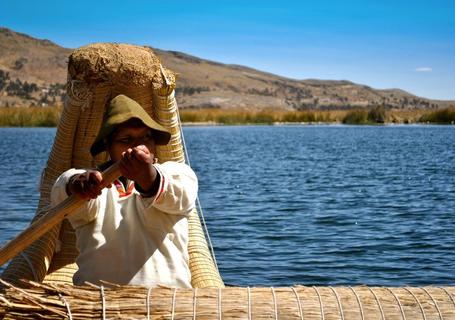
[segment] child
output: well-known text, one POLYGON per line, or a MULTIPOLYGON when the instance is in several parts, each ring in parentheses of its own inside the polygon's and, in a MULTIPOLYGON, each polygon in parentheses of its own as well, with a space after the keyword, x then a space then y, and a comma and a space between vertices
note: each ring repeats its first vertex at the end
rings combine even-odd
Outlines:
POLYGON ((100 284, 100 280, 120 284, 155 286, 159 284, 177 287, 191 287, 187 247, 188 243, 188 216, 194 207, 198 188, 197 178, 191 168, 184 164, 175 162, 156 163, 155 145, 167 144, 170 138, 169 131, 154 121, 137 102, 123 95, 119 95, 110 101, 101 129, 89 152, 94 156, 103 151, 108 151, 112 162, 119 161, 122 176, 107 188, 100 171, 71 169, 65 172, 56 180, 51 194, 52 204, 58 203, 69 195, 74 194, 87 200, 86 204, 68 218, 76 231, 77 245, 80 253, 76 261, 79 267, 73 278, 74 284, 80 285, 87 281, 91 283, 100 284))

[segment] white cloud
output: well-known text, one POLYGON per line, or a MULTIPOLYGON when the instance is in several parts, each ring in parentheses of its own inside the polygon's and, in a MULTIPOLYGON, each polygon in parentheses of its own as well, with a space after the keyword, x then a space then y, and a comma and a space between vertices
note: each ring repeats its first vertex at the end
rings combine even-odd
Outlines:
POLYGON ((432 72, 432 68, 430 67, 418 67, 420 68, 416 68, 415 71, 418 72, 432 72))

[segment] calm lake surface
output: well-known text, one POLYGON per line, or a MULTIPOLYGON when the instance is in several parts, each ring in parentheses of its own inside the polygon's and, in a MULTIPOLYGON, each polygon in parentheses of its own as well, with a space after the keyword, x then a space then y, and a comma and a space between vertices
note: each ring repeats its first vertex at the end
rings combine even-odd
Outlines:
MULTIPOLYGON (((200 199, 222 276, 227 284, 246 286, 260 285, 275 286, 298 284, 313 285, 350 285, 359 284, 397 286, 408 285, 455 285, 455 126, 390 126, 380 127, 358 126, 247 126, 241 127, 185 127, 184 132, 191 163, 200 180, 200 199)), ((0 219, 0 244, 4 244, 27 226, 37 207, 39 177, 54 139, 55 129, 12 129, 0 129, 0 219)))

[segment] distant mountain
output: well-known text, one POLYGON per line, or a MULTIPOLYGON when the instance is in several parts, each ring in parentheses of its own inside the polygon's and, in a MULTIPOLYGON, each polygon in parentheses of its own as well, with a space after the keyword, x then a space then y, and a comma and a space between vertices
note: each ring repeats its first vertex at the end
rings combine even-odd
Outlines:
MULTIPOLYGON (((152 48, 161 59, 164 65, 179 74, 176 91, 179 107, 201 108, 205 107, 259 109, 265 108, 284 109, 327 109, 365 107, 381 105, 396 108, 433 108, 455 106, 455 101, 440 101, 418 97, 399 89, 379 90, 347 81, 315 80, 295 80, 237 65, 229 65, 202 59, 181 52, 167 51, 152 48)), ((48 40, 41 40, 4 28, 0 28, 0 106, 61 104, 65 89, 67 59, 73 49, 63 48, 48 40)))

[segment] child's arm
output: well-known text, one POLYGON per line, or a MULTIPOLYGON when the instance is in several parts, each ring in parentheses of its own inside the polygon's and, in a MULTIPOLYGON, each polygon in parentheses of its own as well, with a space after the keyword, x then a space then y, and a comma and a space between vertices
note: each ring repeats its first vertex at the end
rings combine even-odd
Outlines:
POLYGON ((143 144, 125 151, 120 162, 120 168, 122 175, 134 181, 137 189, 141 194, 146 208, 152 206, 166 213, 184 215, 188 215, 194 207, 197 195, 198 187, 197 177, 190 167, 184 164, 173 162, 167 162, 163 164, 154 164, 154 156, 143 144))
MULTIPOLYGON (((94 170, 87 170, 81 173, 77 174, 70 177, 66 185, 66 191, 68 195, 75 194, 80 197, 84 199, 96 199, 100 195, 102 190, 105 186, 101 172, 94 170)), ((110 183, 107 187, 111 187, 110 183)))
POLYGON ((143 145, 140 145, 133 148, 129 148, 122 154, 122 158, 119 163, 119 166, 122 176, 134 181, 136 186, 137 190, 144 194, 151 196, 155 195, 158 190, 160 179, 160 177, 154 165, 155 159, 154 154, 149 151, 147 147, 143 145))
POLYGON ((68 219, 74 228, 77 228, 90 222, 96 218, 99 202, 98 195, 101 194, 102 179, 98 180, 101 175, 98 171, 77 169, 70 169, 63 173, 55 182, 51 192, 51 205, 54 206, 62 201, 72 194, 76 194, 78 196, 88 200, 85 204, 74 212, 68 219))
POLYGON ((174 162, 166 162, 162 164, 156 164, 154 165, 157 170, 160 177, 160 184, 155 196, 149 199, 147 204, 169 214, 189 215, 195 206, 198 189, 198 181, 196 176, 192 169, 186 164, 174 162))

